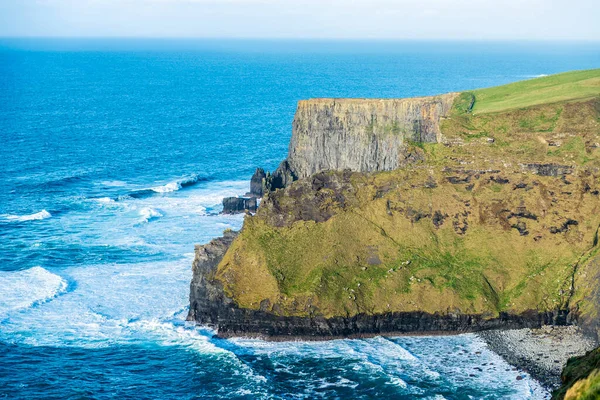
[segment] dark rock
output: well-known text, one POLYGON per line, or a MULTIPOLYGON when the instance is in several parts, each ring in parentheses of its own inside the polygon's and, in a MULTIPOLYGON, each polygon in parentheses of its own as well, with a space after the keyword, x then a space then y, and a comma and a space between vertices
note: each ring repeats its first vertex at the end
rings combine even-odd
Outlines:
POLYGON ((257 199, 253 197, 248 198, 246 197, 228 197, 223 199, 223 214, 231 214, 242 213, 246 211, 253 212, 257 212, 257 199))
POLYGON ((511 212, 508 216, 509 219, 515 217, 520 218, 524 218, 533 220, 537 221, 538 220, 538 216, 530 212, 523 207, 519 207, 521 208, 518 208, 517 212, 511 212))
POLYGON ((265 171, 261 168, 257 168, 251 179, 249 197, 262 197, 264 193, 264 185, 265 185, 264 181, 266 177, 265 171))
POLYGON ((393 214, 391 207, 391 203, 389 199, 386 202, 386 213, 390 216, 394 215, 393 214))
POLYGON ((521 164, 522 168, 525 170, 541 176, 547 176, 560 177, 572 174, 573 170, 571 167, 557 164, 548 164, 533 163, 529 164, 521 164))
POLYGON ((466 177, 459 177, 455 176, 447 177, 447 181, 452 184, 457 184, 470 183, 471 179, 471 175, 467 175, 466 177))
POLYGON ((260 302, 259 310, 264 312, 269 311, 271 308, 271 303, 269 299, 265 299, 260 302))
POLYGON ((229 247, 238 234, 238 232, 230 231, 225 231, 223 237, 218 238, 213 240, 207 244, 195 247, 195 258, 192 265, 193 274, 190 289, 190 308, 187 319, 200 322, 205 321, 211 321, 218 322, 220 309, 227 307, 233 304, 232 300, 227 297, 224 293, 221 283, 213 278, 218 265, 229 247))
POLYGON ((456 233, 460 235, 464 235, 468 229, 468 220, 467 218, 469 214, 467 211, 463 211, 465 212, 455 214, 453 222, 453 227, 456 233))
POLYGON ((443 214, 438 210, 436 210, 433 215, 432 220, 435 227, 438 228, 442 225, 443 225, 445 218, 449 217, 448 216, 447 214, 443 214))
MULTIPOLYGON (((261 203, 261 208, 264 212, 263 216, 268 219, 270 224, 277 227, 290 226, 293 222, 301 220, 306 221, 325 222, 340 210, 345 208, 348 201, 347 196, 352 196, 354 191, 351 180, 352 172, 347 170, 342 172, 325 172, 317 173, 309 178, 297 181, 286 190, 279 190, 269 193, 268 197, 261 203)), ((394 209, 390 206, 390 212, 394 209)))
POLYGON ((569 219, 560 227, 552 227, 551 226, 550 231, 552 234, 563 233, 567 231, 568 231, 570 226, 577 226, 579 223, 575 220, 569 219))
POLYGON ((509 179, 504 178, 497 176, 493 176, 489 179, 492 181, 499 184, 507 184, 510 182, 509 179))
POLYGON ((412 208, 408 207, 410 208, 407 208, 406 213, 407 217, 411 220, 411 222, 415 223, 421 220, 421 219, 430 217, 430 214, 420 210, 416 210, 412 208))
POLYGON ((432 188, 437 188, 438 185, 437 184, 434 178, 430 176, 427 180, 424 185, 425 188, 434 189, 432 188))
POLYGON ((268 191, 274 191, 278 189, 282 189, 288 186, 293 182, 298 179, 297 175, 295 173, 292 169, 288 161, 284 160, 272 174, 267 173, 265 179, 265 189, 268 191))
POLYGON ((526 223, 521 221, 517 223, 512 225, 512 228, 518 230, 521 236, 525 236, 529 234, 529 232, 527 229, 526 223))

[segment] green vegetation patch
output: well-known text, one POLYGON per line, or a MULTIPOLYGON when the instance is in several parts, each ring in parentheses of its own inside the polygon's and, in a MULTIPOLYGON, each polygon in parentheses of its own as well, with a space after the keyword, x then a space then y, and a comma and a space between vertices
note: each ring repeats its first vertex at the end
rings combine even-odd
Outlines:
POLYGON ((594 400, 600 398, 600 348, 588 352, 585 356, 571 358, 563 370, 561 377, 563 383, 561 387, 553 393, 553 400, 560 400, 564 399, 573 400, 594 400))
MULTIPOLYGON (((478 90, 474 91, 475 101, 472 112, 476 114, 491 113, 543 104, 547 104, 578 99, 588 99, 600 95, 600 69, 574 71, 527 80, 496 87, 478 90)), ((460 102, 459 109, 464 109, 464 102, 460 102)))

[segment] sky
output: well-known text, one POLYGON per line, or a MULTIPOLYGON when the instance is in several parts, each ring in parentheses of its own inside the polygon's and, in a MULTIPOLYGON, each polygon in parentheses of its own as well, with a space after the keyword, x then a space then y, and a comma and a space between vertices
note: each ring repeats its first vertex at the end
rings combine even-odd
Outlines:
POLYGON ((0 37, 161 37, 212 38, 271 38, 366 39, 533 40, 571 40, 600 41, 600 0, 306 0, 0 0, 0 37))

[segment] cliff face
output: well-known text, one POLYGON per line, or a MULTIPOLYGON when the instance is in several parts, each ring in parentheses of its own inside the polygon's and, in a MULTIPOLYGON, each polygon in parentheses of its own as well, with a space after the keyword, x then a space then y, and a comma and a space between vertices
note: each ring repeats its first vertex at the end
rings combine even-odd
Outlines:
POLYGON ((343 336, 390 332, 470 331, 495 327, 517 327, 580 322, 592 333, 598 333, 598 319, 600 192, 600 98, 595 97, 517 108, 491 114, 471 114, 477 92, 431 98, 402 100, 313 100, 299 104, 289 156, 275 174, 266 176, 266 194, 256 215, 246 217, 241 233, 197 248, 191 297, 190 319, 218 327, 220 335, 319 336, 343 336))
POLYGON ((410 152, 410 142, 435 143, 441 141, 440 120, 448 115, 457 94, 452 93, 438 96, 406 99, 316 99, 299 102, 293 125, 293 133, 289 148, 288 161, 292 170, 298 178, 303 178, 324 170, 338 170, 349 169, 360 172, 369 172, 393 170, 414 160, 414 154, 410 152))

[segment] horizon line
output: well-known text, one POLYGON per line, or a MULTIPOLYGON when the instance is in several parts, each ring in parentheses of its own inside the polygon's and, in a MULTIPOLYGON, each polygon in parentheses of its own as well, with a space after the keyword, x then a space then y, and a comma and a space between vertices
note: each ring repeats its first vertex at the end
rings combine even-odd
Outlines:
POLYGON ((399 38, 345 37, 273 37, 261 36, 251 37, 229 36, 115 36, 46 36, 6 36, 0 35, 0 40, 29 40, 34 39, 59 40, 63 40, 67 39, 72 40, 225 40, 248 41, 315 41, 326 42, 326 41, 347 42, 430 42, 434 41, 439 42, 469 42, 480 43, 491 42, 554 43, 558 42, 567 43, 596 43, 600 44, 600 38, 596 39, 580 38, 550 38, 546 39, 534 38, 438 38, 434 37, 428 38, 399 38))

